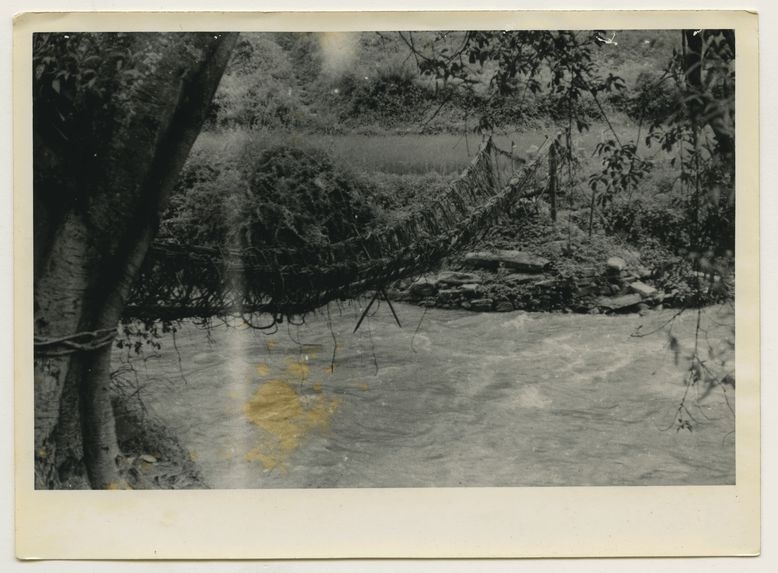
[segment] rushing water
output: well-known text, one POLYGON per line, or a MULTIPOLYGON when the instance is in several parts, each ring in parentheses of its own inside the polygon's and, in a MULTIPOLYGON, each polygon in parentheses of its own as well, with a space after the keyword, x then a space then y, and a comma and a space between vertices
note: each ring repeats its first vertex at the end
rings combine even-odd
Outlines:
POLYGON ((653 331, 673 317, 674 311, 651 312, 647 317, 515 313, 491 314, 423 309, 408 305, 396 305, 404 328, 397 328, 385 304, 353 334, 359 302, 308 318, 304 326, 284 325, 272 336, 245 327, 216 327, 209 334, 190 325, 176 335, 177 352, 167 339, 160 357, 146 362, 149 376, 168 380, 148 385, 143 394, 148 409, 174 430, 213 488, 496 486, 730 484, 735 482, 734 391, 725 396, 719 388, 705 397, 692 390, 686 399, 694 430, 673 426, 685 388, 686 356, 696 340, 709 364, 732 337, 733 313, 726 307, 705 309, 698 332, 695 311, 688 311, 670 323, 681 348, 669 343, 667 327, 645 337, 630 336, 640 326, 640 333, 653 331))

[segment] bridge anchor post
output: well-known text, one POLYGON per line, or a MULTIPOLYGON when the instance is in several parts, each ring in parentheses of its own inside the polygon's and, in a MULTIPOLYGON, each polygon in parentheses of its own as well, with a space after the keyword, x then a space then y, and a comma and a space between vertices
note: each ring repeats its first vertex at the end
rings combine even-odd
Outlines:
POLYGON ((356 333, 373 304, 380 295, 387 303, 391 311, 395 321, 400 329, 402 327, 397 314, 384 288, 380 288, 374 292, 374 294, 369 303, 364 310, 361 315, 352 333, 352 334, 356 333))

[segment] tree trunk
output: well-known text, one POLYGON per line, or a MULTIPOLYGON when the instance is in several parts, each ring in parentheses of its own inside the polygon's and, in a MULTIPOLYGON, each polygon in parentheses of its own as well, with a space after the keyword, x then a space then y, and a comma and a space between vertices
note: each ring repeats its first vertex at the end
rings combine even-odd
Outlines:
POLYGON ((551 144, 549 151, 549 180, 548 185, 550 200, 551 217, 553 222, 557 222, 557 190, 558 186, 557 179, 557 165, 556 142, 551 144))
MULTIPOLYGON (((110 400, 111 344, 110 331, 116 328, 132 284, 158 226, 160 214, 197 135, 238 35, 234 34, 97 34, 90 36, 98 56, 108 58, 115 43, 121 42, 130 63, 121 67, 112 62, 97 70, 106 95, 97 105, 94 94, 71 93, 68 102, 36 101, 34 121, 34 231, 35 373, 35 473, 37 488, 84 487, 102 488, 122 486, 114 461, 119 452, 110 400), (55 106, 63 123, 53 130, 46 109, 55 106), (67 115, 61 111, 65 103, 84 113, 67 115)), ((65 90, 57 84, 57 96, 65 90)))
MULTIPOLYGON (((701 121, 706 112, 706 93, 711 90, 705 85, 704 74, 704 33, 698 30, 683 30, 683 37, 686 47, 684 54, 684 64, 686 80, 691 97, 687 103, 690 112, 696 120, 701 121)), ((724 160, 734 169, 735 148, 734 133, 734 125, 724 125, 714 117, 706 122, 714 132, 718 148, 724 160)), ((723 33, 733 59, 735 54, 734 33, 726 29, 723 33)), ((731 95, 727 92, 719 95, 723 100, 731 95)))

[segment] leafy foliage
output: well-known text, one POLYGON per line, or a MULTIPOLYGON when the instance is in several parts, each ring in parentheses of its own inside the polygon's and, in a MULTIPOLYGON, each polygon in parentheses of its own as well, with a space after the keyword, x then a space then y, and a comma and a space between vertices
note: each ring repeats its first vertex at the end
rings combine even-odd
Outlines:
POLYGON ((232 128, 238 126, 251 129, 268 128, 292 128, 301 126, 308 120, 307 111, 296 93, 295 62, 274 39, 278 39, 272 34, 242 35, 232 55, 232 59, 211 105, 208 122, 212 128, 232 128))
POLYGON ((369 193, 365 184, 346 170, 336 166, 324 152, 281 145, 258 152, 254 158, 252 149, 246 150, 241 158, 195 159, 188 163, 180 183, 180 191, 175 198, 164 230, 186 244, 247 249, 257 247, 313 248, 352 237, 376 219, 376 213, 368 201, 369 193))
POLYGON ((616 108, 625 112, 635 121, 647 120, 653 122, 662 121, 673 113, 680 104, 678 91, 674 89, 671 78, 666 72, 661 74, 654 71, 641 71, 637 77, 633 89, 629 92, 622 92, 610 100, 616 108))
POLYGON ((35 192, 45 201, 57 206, 58 211, 82 205, 88 194, 89 185, 66 188, 68 170, 96 173, 101 172, 102 154, 101 142, 106 140, 105 136, 112 127, 114 107, 123 103, 112 97, 118 84, 132 81, 154 62, 148 53, 144 56, 132 51, 129 46, 138 46, 126 34, 58 33, 35 33, 33 41, 33 122, 38 153, 46 153, 50 158, 58 157, 63 174, 59 177, 50 172, 44 179, 39 169, 35 171, 35 192))
POLYGON ((380 68, 374 77, 359 75, 353 72, 344 74, 336 83, 329 96, 343 121, 357 117, 361 120, 387 127, 393 126, 400 117, 404 121, 422 121, 426 109, 435 98, 434 94, 418 82, 415 72, 405 65, 391 64, 386 67, 380 68))
POLYGON ((594 154, 602 157, 602 170, 591 175, 589 180, 589 184, 598 205, 603 206, 612 201, 617 194, 626 193, 631 189, 635 189, 651 168, 651 164, 641 159, 636 153, 637 149, 635 143, 619 144, 616 140, 610 139, 596 145, 594 154))

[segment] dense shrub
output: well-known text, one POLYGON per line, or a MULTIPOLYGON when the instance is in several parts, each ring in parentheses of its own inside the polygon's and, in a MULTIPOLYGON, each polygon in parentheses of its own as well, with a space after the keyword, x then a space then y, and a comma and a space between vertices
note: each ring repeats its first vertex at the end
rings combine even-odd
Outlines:
POLYGON ((392 127, 399 123, 417 122, 423 119, 426 110, 435 95, 417 81, 417 74, 406 66, 389 64, 376 72, 373 77, 353 72, 344 74, 335 81, 330 93, 329 101, 338 111, 341 121, 374 122, 384 127, 392 127))
POLYGON ((543 117, 552 119, 556 122, 563 124, 571 117, 574 123, 580 121, 588 124, 594 120, 601 119, 601 113, 594 99, 587 94, 584 96, 572 101, 563 93, 551 93, 538 98, 537 113, 543 117))
POLYGON ((601 215, 606 234, 615 234, 634 244, 640 244, 647 239, 655 239, 663 244, 676 247, 689 246, 689 229, 683 213, 678 209, 670 205, 663 204, 654 199, 639 198, 629 199, 619 197, 608 205, 601 215))
POLYGON ((273 40, 287 53, 298 79, 309 82, 315 81, 322 71, 323 64, 320 44, 316 33, 307 32, 303 33, 297 32, 284 32, 271 35, 273 40))
POLYGON ((359 228, 374 219, 374 214, 367 202, 366 186, 351 174, 335 166, 324 153, 312 150, 306 151, 290 147, 278 147, 264 152, 259 158, 251 174, 247 199, 248 221, 241 226, 247 243, 263 243, 269 242, 293 246, 302 246, 339 241, 357 234, 359 228))
POLYGON ((615 93, 610 97, 610 103, 617 109, 624 112, 635 121, 643 120, 647 124, 651 122, 662 122, 681 106, 680 95, 673 83, 671 78, 653 71, 641 71, 636 78, 634 86, 631 91, 615 93))
POLYGON ((698 196, 673 189, 671 183, 665 182, 663 192, 655 195, 650 195, 642 188, 643 194, 634 197, 618 196, 600 211, 600 222, 605 233, 621 236, 625 240, 638 245, 649 239, 655 239, 675 253, 700 252, 711 250, 718 256, 734 250, 734 203, 729 193, 721 190, 714 180, 709 180, 707 191, 698 196))
POLYGON ((196 153, 185 168, 163 230, 186 243, 236 248, 259 247, 278 247, 301 248, 320 246, 354 236, 359 230, 375 222, 378 212, 371 206, 369 189, 363 181, 333 163, 324 152, 281 145, 270 148, 255 155, 250 148, 238 158, 209 158, 196 153))
POLYGON ((378 205, 386 215, 387 220, 403 218, 414 212, 428 208, 432 202, 449 188, 450 179, 433 171, 422 175, 412 174, 397 174, 376 172, 369 176, 374 204, 378 205))
POLYGON ((528 125, 540 119, 547 121, 548 117, 544 117, 546 102, 533 94, 523 94, 523 98, 507 95, 494 95, 490 97, 484 97, 480 94, 466 91, 460 95, 450 98, 454 108, 452 112, 456 115, 456 110, 460 110, 474 122, 474 118, 485 117, 491 126, 523 126, 528 125))

